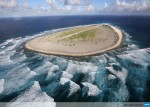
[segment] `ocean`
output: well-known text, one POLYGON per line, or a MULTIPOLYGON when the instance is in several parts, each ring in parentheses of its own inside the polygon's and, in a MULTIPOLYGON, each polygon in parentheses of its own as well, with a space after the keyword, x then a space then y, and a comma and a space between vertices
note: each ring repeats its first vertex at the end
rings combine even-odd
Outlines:
POLYGON ((15 18, 0 18, 0 102, 8 102, 12 101, 12 106, 17 102, 42 102, 46 101, 63 102, 146 102, 150 101, 150 32, 150 16, 54 16, 48 17, 37 17, 15 18), (60 31, 71 28, 75 26, 81 26, 91 24, 100 24, 102 23, 107 23, 117 27, 122 31, 124 36, 124 40, 122 46, 117 49, 108 52, 100 55, 78 58, 56 56, 50 55, 46 55, 30 51, 24 49, 24 44, 29 40, 36 37, 41 36, 60 31))
POLYGON ((48 30, 63 28, 81 25, 94 24, 105 23, 109 23, 113 25, 115 25, 119 27, 127 32, 132 35, 133 39, 137 41, 142 47, 149 47, 150 45, 150 41, 149 43, 150 37, 150 29, 149 31, 150 25, 150 16, 54 16, 50 17, 35 17, 17 18, 1 18, 0 21, 0 42, 1 42, 7 39, 18 37, 22 37, 29 36, 48 30))

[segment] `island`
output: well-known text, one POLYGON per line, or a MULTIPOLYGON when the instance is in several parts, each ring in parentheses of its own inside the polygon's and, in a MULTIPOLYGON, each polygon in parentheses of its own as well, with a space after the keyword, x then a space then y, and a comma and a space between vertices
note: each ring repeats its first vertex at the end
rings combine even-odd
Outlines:
POLYGON ((26 48, 33 51, 51 55, 68 56, 72 56, 76 57, 87 56, 98 54, 100 54, 116 48, 120 46, 122 42, 123 36, 121 30, 111 25, 107 24, 96 24, 94 25, 86 25, 78 27, 74 27, 67 30, 58 32, 51 34, 35 38, 29 41, 25 44, 25 48, 26 48))

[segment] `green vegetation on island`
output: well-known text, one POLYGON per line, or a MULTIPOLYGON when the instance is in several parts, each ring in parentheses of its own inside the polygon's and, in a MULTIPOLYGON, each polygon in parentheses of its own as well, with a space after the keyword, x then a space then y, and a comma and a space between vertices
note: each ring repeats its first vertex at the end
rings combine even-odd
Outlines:
POLYGON ((82 30, 87 30, 92 27, 94 27, 94 25, 90 25, 92 26, 80 27, 75 28, 65 31, 64 32, 59 34, 58 37, 63 37, 67 35, 73 34, 77 32, 84 31, 82 30))
POLYGON ((76 34, 62 40, 63 41, 67 41, 80 40, 84 41, 85 40, 89 40, 93 38, 96 34, 96 32, 97 28, 89 30, 76 34))

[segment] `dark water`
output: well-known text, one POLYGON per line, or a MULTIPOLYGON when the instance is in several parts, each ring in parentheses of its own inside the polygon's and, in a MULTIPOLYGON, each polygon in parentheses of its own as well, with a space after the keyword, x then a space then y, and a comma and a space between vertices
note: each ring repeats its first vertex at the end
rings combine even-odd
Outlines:
POLYGON ((33 17, 17 19, 15 18, 10 18, 0 19, 0 41, 6 40, 6 39, 18 37, 23 37, 29 35, 30 35, 44 31, 54 29, 62 28, 66 27, 70 27, 80 25, 90 24, 105 23, 109 23, 115 25, 116 25, 121 28, 127 32, 131 35, 132 35, 133 39, 137 41, 140 45, 146 48, 146 47, 150 47, 150 41, 149 43, 150 37, 150 16, 55 16, 51 17, 33 17))
MULTIPOLYGON (((0 19, 0 88, 0 102, 8 102, 13 101, 6 107, 17 107, 24 106, 23 102, 92 102, 149 102, 150 100, 150 41, 149 43, 150 37, 150 17, 146 17, 142 16, 138 17, 124 16, 63 16, 59 17, 42 17, 26 18, 16 19, 10 18, 4 19, 0 19), (35 37, 45 35, 56 32, 64 30, 64 28, 80 25, 91 24, 97 24, 100 23, 109 23, 118 27, 122 30, 124 36, 124 40, 122 46, 117 49, 110 51, 100 55, 81 58, 72 58, 49 55, 45 55, 38 53, 26 50, 24 47, 24 43, 29 40, 35 37)), ((112 105, 107 107, 113 107, 112 105)), ((36 105, 32 106, 35 107, 36 105)))

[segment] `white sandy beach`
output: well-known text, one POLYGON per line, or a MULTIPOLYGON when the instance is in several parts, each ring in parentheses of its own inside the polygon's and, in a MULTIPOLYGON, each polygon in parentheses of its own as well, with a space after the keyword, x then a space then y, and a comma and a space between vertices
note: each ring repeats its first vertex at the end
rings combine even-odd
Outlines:
POLYGON ((116 48, 119 47, 122 41, 123 37, 122 32, 117 28, 113 26, 105 24, 100 24, 102 25, 97 25, 93 26, 93 25, 85 27, 78 31, 68 34, 65 31, 41 37, 38 37, 32 40, 31 40, 25 44, 25 48, 29 49, 30 50, 46 54, 54 55, 71 56, 77 56, 77 57, 81 56, 85 56, 97 54, 103 53, 116 48), (96 32, 94 37, 85 40, 79 39, 67 40, 68 41, 64 40, 75 35, 91 30, 92 29, 96 29, 96 32), (67 35, 60 36, 65 32, 66 34, 67 35))

